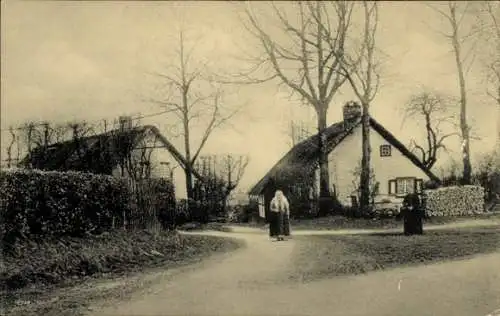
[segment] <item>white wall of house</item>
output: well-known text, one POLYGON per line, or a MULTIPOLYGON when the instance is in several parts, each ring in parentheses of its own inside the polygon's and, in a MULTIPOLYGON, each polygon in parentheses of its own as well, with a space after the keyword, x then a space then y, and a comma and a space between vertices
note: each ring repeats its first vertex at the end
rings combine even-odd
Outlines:
MULTIPOLYGON (((158 140, 156 138, 154 133, 149 132, 142 143, 137 146, 139 148, 132 151, 132 154, 138 162, 143 150, 139 147, 159 147, 151 149, 151 154, 150 158, 151 166, 151 177, 161 177, 170 178, 171 175, 175 188, 176 199, 184 199, 187 197, 185 175, 183 169, 171 153, 165 148, 160 146, 164 145, 158 140)), ((122 171, 118 165, 113 171, 113 175, 120 176, 122 171)), ((127 177, 127 174, 123 175, 127 177)))
MULTIPOLYGON (((386 198, 393 200, 401 200, 401 196, 389 195, 389 180, 405 177, 421 179, 425 181, 429 180, 428 176, 397 149, 388 142, 377 132, 372 128, 370 133, 371 149, 372 147, 371 163, 376 179, 380 184, 379 189, 379 194, 375 200, 380 200, 386 198), (387 157, 380 157, 380 145, 389 145, 391 149, 391 155, 387 157)), ((353 174, 355 169, 361 160, 362 154, 362 129, 360 125, 335 148, 329 155, 329 162, 330 182, 335 185, 339 199, 343 203, 347 205, 351 205, 351 200, 350 196, 355 192, 355 186, 353 182, 355 178, 353 174)), ((399 184, 402 185, 404 180, 399 180, 399 184)), ((360 180, 356 178, 356 184, 360 180)))

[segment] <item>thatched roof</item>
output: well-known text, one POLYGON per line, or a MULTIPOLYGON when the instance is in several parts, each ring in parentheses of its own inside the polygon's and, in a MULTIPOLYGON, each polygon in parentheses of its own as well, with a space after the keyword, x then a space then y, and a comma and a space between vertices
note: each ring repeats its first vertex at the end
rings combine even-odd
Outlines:
MULTIPOLYGON (((295 146, 277 162, 265 176, 249 191, 249 195, 260 195, 268 184, 270 180, 282 177, 283 173, 292 170, 304 170, 313 164, 317 163, 319 153, 318 144, 318 134, 316 134, 301 142, 295 146)), ((418 158, 410 151, 392 134, 379 123, 370 117, 370 126, 391 144, 395 147, 415 165, 423 171, 431 180, 440 181, 430 170, 426 168, 418 158)), ((359 118, 350 128, 345 129, 343 121, 331 125, 325 131, 327 151, 330 153, 341 142, 357 127, 362 123, 359 118)))
MULTIPOLYGON (((36 148, 23 159, 20 164, 22 166, 30 166, 35 169, 65 171, 81 171, 102 174, 111 174, 112 170, 119 165, 121 157, 129 153, 121 152, 116 155, 116 146, 124 139, 132 145, 124 146, 125 150, 132 151, 137 145, 149 132, 153 133, 160 142, 162 147, 169 151, 179 164, 185 169, 187 162, 181 153, 159 131, 156 127, 149 125, 122 130, 116 129, 103 133, 86 137, 79 138, 77 142, 73 140, 66 141, 50 145, 46 148, 36 148)), ((194 170, 194 175, 201 180, 201 176, 194 170)))

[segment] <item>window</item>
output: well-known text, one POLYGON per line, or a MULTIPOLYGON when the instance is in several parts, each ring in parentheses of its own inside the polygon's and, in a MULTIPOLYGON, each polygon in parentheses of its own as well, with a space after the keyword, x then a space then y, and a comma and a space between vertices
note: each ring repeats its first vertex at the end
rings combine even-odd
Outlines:
POLYGON ((396 179, 396 194, 399 195, 404 195, 409 193, 413 193, 415 188, 415 180, 412 178, 400 178, 396 179))
POLYGON ((389 145, 381 145, 380 148, 380 156, 383 157, 390 157, 391 155, 391 146, 389 145))
POLYGON ((402 196, 407 194, 416 192, 418 193, 422 192, 423 186, 423 179, 418 179, 411 177, 403 177, 401 178, 397 178, 389 181, 389 194, 392 195, 402 196))
POLYGON ((420 193, 423 191, 423 180, 421 179, 416 179, 416 190, 419 194, 420 193))

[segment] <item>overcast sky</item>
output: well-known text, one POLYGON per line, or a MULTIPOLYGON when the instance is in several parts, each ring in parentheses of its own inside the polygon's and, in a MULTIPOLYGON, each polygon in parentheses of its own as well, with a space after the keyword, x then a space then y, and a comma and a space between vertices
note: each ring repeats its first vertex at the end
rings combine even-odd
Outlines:
MULTIPOLYGON (((243 51, 255 51, 239 21, 241 6, 225 2, 96 2, 61 2, 2 1, 2 30, 1 125, 3 129, 31 120, 65 121, 79 119, 91 120, 112 119, 123 114, 133 115, 154 113, 161 110, 158 106, 144 101, 161 81, 148 73, 164 69, 172 60, 180 25, 184 25, 189 39, 197 39, 196 58, 207 61, 211 66, 228 71, 240 64, 233 58, 243 51)), ((383 85, 371 108, 372 115, 407 145, 413 135, 421 135, 414 123, 408 122, 402 127, 401 108, 412 94, 427 88, 457 95, 458 87, 453 59, 447 42, 428 27, 441 25, 438 16, 420 2, 385 2, 381 4, 378 43, 386 55, 384 62, 383 85)), ((229 90, 234 93, 225 102, 238 105, 245 104, 244 111, 234 119, 233 126, 217 131, 207 144, 204 153, 225 153, 248 154, 251 160, 240 189, 247 189, 262 177, 289 148, 286 131, 291 119, 314 120, 313 112, 292 105, 285 89, 279 89, 275 82, 229 90)), ((469 94, 469 118, 481 139, 472 143, 471 150, 476 154, 490 149, 494 146, 498 115, 492 102, 485 96, 482 71, 477 66, 468 74, 469 94)), ((347 86, 341 95, 334 98, 329 110, 329 124, 341 120, 341 106, 353 97, 347 86)), ((167 134, 168 117, 158 116, 144 121, 158 126, 167 134)), ((2 158, 10 138, 2 131, 2 158)), ((450 149, 458 153, 458 142, 449 142, 450 149)))

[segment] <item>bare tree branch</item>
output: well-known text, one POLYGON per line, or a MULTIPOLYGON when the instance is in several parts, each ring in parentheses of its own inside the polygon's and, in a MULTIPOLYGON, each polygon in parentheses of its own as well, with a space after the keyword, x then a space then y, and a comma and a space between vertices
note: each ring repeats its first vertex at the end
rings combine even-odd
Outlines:
POLYGON ((466 16, 470 16, 470 2, 465 2, 464 8, 459 8, 459 4, 463 4, 462 2, 450 1, 446 4, 446 9, 440 9, 436 6, 432 5, 427 6, 446 20, 449 28, 447 38, 450 42, 454 57, 457 70, 457 79, 460 92, 460 115, 459 119, 462 142, 463 177, 462 178, 464 184, 471 184, 472 168, 470 158, 470 128, 467 117, 467 93, 466 78, 467 68, 463 54, 464 46, 463 36, 465 35, 461 28, 465 25, 464 20, 466 16))
POLYGON ((329 195, 328 165, 325 150, 323 133, 327 126, 327 115, 330 103, 347 78, 341 66, 344 60, 344 49, 349 36, 347 36, 354 4, 346 1, 326 2, 319 1, 313 2, 300 2, 294 2, 292 8, 293 12, 288 16, 284 8, 279 7, 275 2, 270 5, 276 33, 265 27, 264 19, 257 19, 258 14, 253 11, 249 4, 245 11, 246 20, 244 25, 257 42, 264 53, 253 61, 255 66, 249 73, 240 74, 240 78, 246 79, 260 77, 262 80, 251 80, 250 83, 263 82, 276 79, 290 90, 290 96, 297 95, 316 111, 319 131, 318 144, 320 155, 320 171, 321 194, 325 196, 329 195))
POLYGON ((369 108, 377 93, 380 85, 380 75, 378 72, 377 60, 375 55, 376 49, 376 34, 378 26, 378 4, 375 2, 362 1, 362 5, 364 16, 364 25, 361 36, 361 47, 343 55, 342 69, 354 93, 361 103, 362 109, 362 157, 360 179, 360 206, 363 211, 370 205, 370 167, 371 153, 369 120, 370 120, 369 108))
POLYGON ((165 74, 156 72, 152 73, 163 81, 166 94, 163 98, 149 98, 150 102, 157 104, 165 109, 167 113, 173 113, 175 123, 181 127, 178 135, 182 135, 184 146, 184 153, 187 164, 184 168, 186 179, 186 189, 188 198, 193 198, 193 171, 200 155, 214 130, 220 127, 227 122, 237 113, 238 109, 229 111, 223 107, 222 89, 218 75, 209 71, 206 63, 197 64, 194 55, 194 46, 188 47, 185 34, 181 31, 178 38, 179 44, 177 60, 169 69, 173 69, 171 73, 165 74), (201 130, 201 139, 199 144, 194 147, 192 134, 201 130))
POLYGON ((440 94, 435 94, 427 92, 423 92, 412 96, 405 106, 405 118, 410 117, 416 120, 423 119, 426 131, 427 151, 414 140, 411 141, 412 148, 419 151, 421 155, 423 164, 430 169, 436 163, 439 152, 439 149, 446 149, 445 140, 453 136, 458 136, 457 132, 442 134, 440 127, 442 123, 452 124, 451 119, 455 117, 448 115, 452 108, 454 103, 452 99, 440 94))

